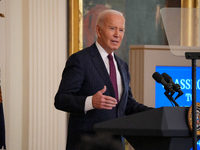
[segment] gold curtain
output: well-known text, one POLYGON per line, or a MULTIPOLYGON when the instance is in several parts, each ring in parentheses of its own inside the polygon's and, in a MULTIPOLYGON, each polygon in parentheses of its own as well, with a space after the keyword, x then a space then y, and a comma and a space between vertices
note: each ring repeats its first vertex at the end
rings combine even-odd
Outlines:
POLYGON ((181 0, 181 7, 184 8, 199 8, 199 0, 181 0))
MULTIPOLYGON (((199 9, 193 10, 195 9, 189 9, 187 12, 183 11, 182 10, 181 19, 182 17, 181 24, 181 41, 180 45, 183 46, 199 46, 199 13, 199 9)), ((181 0, 181 8, 199 8, 199 0, 181 0)))

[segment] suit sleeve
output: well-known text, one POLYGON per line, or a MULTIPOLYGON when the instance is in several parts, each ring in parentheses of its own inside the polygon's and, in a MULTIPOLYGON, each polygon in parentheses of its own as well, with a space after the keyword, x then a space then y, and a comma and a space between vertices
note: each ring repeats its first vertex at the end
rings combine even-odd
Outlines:
POLYGON ((57 109, 68 112, 73 113, 84 114, 85 101, 87 96, 84 96, 79 93, 80 89, 84 79, 84 69, 82 64, 80 60, 76 55, 72 55, 68 60, 66 63, 66 65, 63 72, 62 77, 59 88, 57 94, 56 92, 55 100, 54 104, 57 109))

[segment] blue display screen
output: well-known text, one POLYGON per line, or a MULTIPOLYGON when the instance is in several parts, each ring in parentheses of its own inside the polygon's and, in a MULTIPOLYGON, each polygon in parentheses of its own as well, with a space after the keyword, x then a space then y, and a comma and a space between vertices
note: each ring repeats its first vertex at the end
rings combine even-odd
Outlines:
MULTIPOLYGON (((173 79, 173 81, 175 84, 179 84, 184 94, 177 99, 176 102, 182 107, 190 107, 192 103, 192 68, 190 67, 186 67, 168 66, 156 66, 156 72, 161 73, 159 74, 166 73, 173 79)), ((162 84, 156 82, 155 88, 155 107, 157 108, 167 106, 172 106, 171 102, 168 99, 165 95, 165 91, 166 91, 162 85, 162 84)), ((199 102, 200 102, 200 67, 197 67, 196 74, 196 101, 199 102)), ((173 98, 175 98, 177 96, 178 92, 176 92, 175 94, 174 92, 173 98)))
MULTIPOLYGON (((192 104, 192 67, 186 67, 168 66, 156 66, 156 72, 161 73, 159 74, 166 73, 172 78, 174 83, 177 84, 179 84, 184 94, 177 99, 176 102, 182 107, 190 107, 192 104)), ((155 88, 155 108, 170 106, 174 106, 172 104, 165 95, 165 91, 166 91, 162 85, 162 84, 156 82, 155 88)), ((200 102, 200 67, 197 67, 196 74, 196 102, 200 102)), ((200 150, 200 141, 198 141, 197 144, 197 150, 200 150)), ((174 93, 173 98, 175 98, 178 93, 174 93)))

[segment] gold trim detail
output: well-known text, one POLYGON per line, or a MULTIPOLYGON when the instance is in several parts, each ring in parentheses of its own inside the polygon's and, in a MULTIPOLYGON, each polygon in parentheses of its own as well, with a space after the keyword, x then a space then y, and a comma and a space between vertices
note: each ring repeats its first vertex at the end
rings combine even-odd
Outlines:
POLYGON ((4 18, 6 16, 2 13, 0 13, 0 17, 4 18))
POLYGON ((83 1, 81 0, 69 0, 69 56, 76 52, 77 52, 83 48, 83 27, 82 29, 83 23, 83 1))
POLYGON ((1 89, 1 85, 0 87, 0 103, 2 103, 2 98, 1 89))
MULTIPOLYGON (((200 102, 199 104, 197 101, 196 106, 197 110, 196 108, 197 118, 196 122, 197 124, 197 135, 200 135, 200 119, 199 121, 200 117, 200 102)), ((192 117, 192 105, 191 105, 188 111, 188 125, 191 132, 193 132, 192 117)))

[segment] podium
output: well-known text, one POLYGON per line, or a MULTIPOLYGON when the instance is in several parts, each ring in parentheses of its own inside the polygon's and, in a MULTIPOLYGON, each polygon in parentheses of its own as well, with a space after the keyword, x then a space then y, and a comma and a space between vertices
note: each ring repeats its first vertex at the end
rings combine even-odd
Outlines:
POLYGON ((192 134, 189 129, 187 121, 188 111, 189 107, 162 107, 160 108, 154 109, 138 113, 124 117, 107 121, 100 123, 94 125, 95 132, 100 133, 104 132, 109 133, 113 135, 121 135, 137 150, 190 150, 192 147, 192 134))

